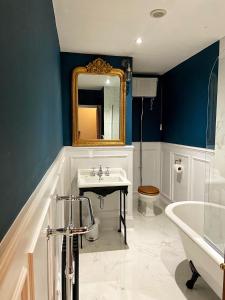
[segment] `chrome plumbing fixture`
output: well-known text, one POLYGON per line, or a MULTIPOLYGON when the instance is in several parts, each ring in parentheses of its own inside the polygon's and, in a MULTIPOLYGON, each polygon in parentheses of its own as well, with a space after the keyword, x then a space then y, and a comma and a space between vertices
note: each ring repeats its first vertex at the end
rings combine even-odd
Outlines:
POLYGON ((102 180, 103 172, 102 167, 100 164, 99 169, 97 173, 98 177, 99 177, 99 181, 102 180))
POLYGON ((49 238, 51 236, 57 236, 62 235, 72 237, 70 236, 76 235, 80 235, 85 234, 92 230, 92 228, 91 228, 94 224, 90 226, 91 227, 86 226, 78 228, 74 228, 72 225, 68 226, 69 227, 53 229, 49 227, 47 229, 47 238, 49 238))
POLYGON ((104 209, 104 197, 100 195, 98 195, 98 199, 100 200, 100 208, 103 209, 104 209))
MULTIPOLYGON (((66 264, 65 268, 66 286, 66 300, 73 300, 73 284, 75 283, 78 292, 79 278, 79 254, 74 258, 73 240, 73 236, 77 239, 78 244, 78 236, 85 234, 91 231, 95 222, 94 220, 92 206, 89 198, 81 196, 77 197, 73 195, 65 196, 60 196, 56 195, 56 201, 66 201, 69 203, 68 210, 68 224, 66 227, 58 228, 50 228, 48 225, 47 232, 47 239, 49 240, 51 236, 65 236, 66 240, 66 264), (79 212, 78 214, 80 227, 74 225, 73 214, 73 204, 78 204, 79 212)), ((50 258, 47 259, 50 261, 50 258)), ((48 253, 49 256, 49 250, 48 253)))
POLYGON ((90 171, 90 176, 95 176, 96 175, 95 170, 95 168, 93 166, 91 173, 90 171))
POLYGON ((96 173, 94 166, 92 169, 90 173, 90 177, 91 176, 93 177, 97 175, 99 178, 99 180, 102 180, 102 176, 104 175, 106 176, 110 176, 110 171, 109 169, 111 168, 107 167, 106 168, 105 172, 103 172, 103 169, 101 165, 100 164, 99 169, 96 173))
POLYGON ((105 176, 110 176, 110 174, 109 167, 106 167, 105 176))

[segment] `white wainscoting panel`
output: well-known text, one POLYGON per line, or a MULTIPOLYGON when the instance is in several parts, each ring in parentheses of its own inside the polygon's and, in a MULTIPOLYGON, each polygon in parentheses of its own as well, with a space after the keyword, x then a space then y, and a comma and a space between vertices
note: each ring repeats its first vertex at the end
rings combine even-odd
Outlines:
POLYGON ((185 201, 189 200, 196 201, 204 201, 205 199, 206 182, 209 171, 210 163, 214 156, 214 151, 207 149, 192 147, 180 145, 165 143, 161 143, 161 195, 162 199, 168 202, 173 201, 185 201), (184 172, 180 175, 176 175, 174 168, 174 164, 176 159, 181 159, 181 163, 184 167, 184 172))
POLYGON ((171 190, 171 185, 172 179, 171 172, 172 172, 171 168, 171 164, 172 156, 171 152, 165 149, 166 150, 161 150, 161 178, 160 187, 161 195, 162 195, 169 199, 172 199, 171 190))
POLYGON ((203 201, 205 198, 207 190, 206 189, 206 180, 207 180, 209 176, 210 166, 210 161, 207 159, 203 159, 196 157, 192 157, 192 167, 191 186, 191 200, 196 201, 203 201))

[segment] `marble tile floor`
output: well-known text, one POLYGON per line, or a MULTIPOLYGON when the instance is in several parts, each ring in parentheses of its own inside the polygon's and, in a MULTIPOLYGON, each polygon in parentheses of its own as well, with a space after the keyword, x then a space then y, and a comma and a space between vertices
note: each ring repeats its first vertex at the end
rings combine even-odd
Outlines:
POLYGON ((108 231, 101 231, 99 235, 99 239, 94 242, 91 242, 87 241, 84 237, 83 242, 83 249, 80 250, 80 253, 88 253, 99 252, 124 250, 129 249, 129 246, 125 245, 124 243, 124 239, 122 235, 116 231, 110 231, 106 230, 108 231))
POLYGON ((220 300, 201 277, 197 282, 194 290, 188 290, 185 285, 186 281, 190 279, 191 273, 179 237, 176 227, 167 218, 164 213, 152 218, 147 218, 137 213, 134 220, 134 228, 128 231, 128 238, 129 248, 124 248, 122 241, 117 232, 102 232, 99 240, 95 243, 88 243, 80 256, 80 300, 171 300, 181 300, 185 299, 192 300, 220 300))

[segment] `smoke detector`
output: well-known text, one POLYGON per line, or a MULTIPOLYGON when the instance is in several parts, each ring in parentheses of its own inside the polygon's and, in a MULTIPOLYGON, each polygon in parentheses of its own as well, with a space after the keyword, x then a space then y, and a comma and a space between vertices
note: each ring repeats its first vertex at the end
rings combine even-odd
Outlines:
POLYGON ((164 17, 167 13, 168 12, 164 9, 155 9, 151 11, 150 14, 151 17, 158 18, 164 17))

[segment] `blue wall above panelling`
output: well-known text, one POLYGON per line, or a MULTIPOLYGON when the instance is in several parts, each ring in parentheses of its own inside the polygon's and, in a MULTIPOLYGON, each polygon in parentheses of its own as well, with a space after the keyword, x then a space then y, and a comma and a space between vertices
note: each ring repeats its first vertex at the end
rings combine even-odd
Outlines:
POLYGON ((0 131, 1 140, 0 155, 0 164, 1 168, 0 177, 1 196, 0 201, 0 239, 3 237, 31 194, 58 153, 62 146, 61 93, 59 45, 53 9, 51 1, 41 0, 22 0, 18 1, 10 0, 2 0, 0 4, 0 36, 1 40, 0 81, 0 118, 1 122, 0 131))
MULTIPOLYGON (((219 41, 210 46, 179 65, 162 76, 163 84, 163 130, 162 141, 165 142, 185 145, 199 147, 206 147, 207 108, 208 102, 208 83, 211 69, 219 53, 219 41)), ((215 127, 215 123, 210 125, 215 127)))
MULTIPOLYGON (((122 68, 121 64, 123 59, 128 57, 98 55, 84 54, 71 53, 63 52, 61 54, 61 69, 62 91, 62 99, 63 121, 63 141, 65 146, 72 145, 72 121, 71 102, 72 104, 71 97, 71 81, 72 73, 73 69, 79 66, 84 66, 95 59, 99 57, 103 59, 109 63, 115 68, 122 68)), ((126 100, 126 144, 132 144, 132 91, 132 87, 129 83, 126 100)), ((132 64, 132 58, 129 58, 131 62, 132 64)))

